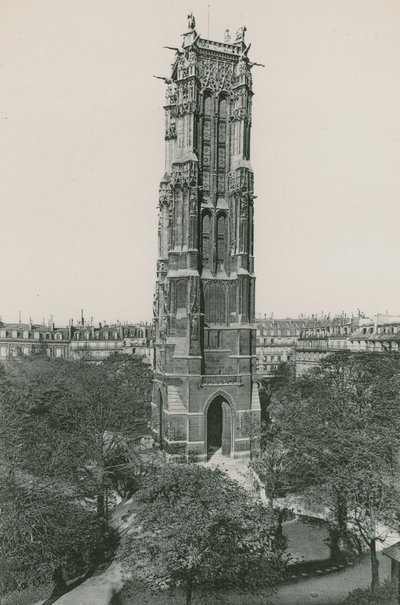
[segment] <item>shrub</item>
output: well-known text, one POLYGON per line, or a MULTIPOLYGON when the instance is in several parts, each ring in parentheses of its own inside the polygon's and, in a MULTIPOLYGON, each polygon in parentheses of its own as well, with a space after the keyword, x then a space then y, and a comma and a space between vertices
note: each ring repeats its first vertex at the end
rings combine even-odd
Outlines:
POLYGON ((390 581, 387 581, 373 590, 369 589, 356 589, 350 593, 344 602, 347 605, 397 605, 397 589, 396 584, 390 581))

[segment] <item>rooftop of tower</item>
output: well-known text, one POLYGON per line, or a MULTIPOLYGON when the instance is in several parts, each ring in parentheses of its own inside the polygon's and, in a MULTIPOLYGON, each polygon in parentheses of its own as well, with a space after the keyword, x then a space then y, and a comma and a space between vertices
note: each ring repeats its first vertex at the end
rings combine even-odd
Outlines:
POLYGON ((242 47, 234 44, 224 42, 220 42, 207 39, 199 37, 196 42, 198 48, 208 50, 225 53, 231 55, 235 56, 240 57, 243 51, 242 47))
POLYGON ((234 41, 233 42, 229 29, 225 30, 225 37, 224 42, 216 41, 200 36, 196 31, 195 26, 195 19, 192 12, 188 17, 188 30, 182 34, 183 38, 182 48, 186 49, 191 46, 195 46, 200 49, 209 50, 222 53, 233 56, 239 57, 244 55, 246 56, 249 49, 250 45, 246 48, 245 39, 245 33, 247 28, 244 26, 239 27, 236 33, 234 41))

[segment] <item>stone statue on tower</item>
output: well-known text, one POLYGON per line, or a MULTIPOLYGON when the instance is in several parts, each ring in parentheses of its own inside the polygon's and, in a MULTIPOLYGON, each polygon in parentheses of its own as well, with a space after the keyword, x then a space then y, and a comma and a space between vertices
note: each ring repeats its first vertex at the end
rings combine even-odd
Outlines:
POLYGON ((194 13, 190 13, 187 17, 188 21, 188 29, 190 30, 194 30, 195 28, 195 18, 193 14, 194 13))

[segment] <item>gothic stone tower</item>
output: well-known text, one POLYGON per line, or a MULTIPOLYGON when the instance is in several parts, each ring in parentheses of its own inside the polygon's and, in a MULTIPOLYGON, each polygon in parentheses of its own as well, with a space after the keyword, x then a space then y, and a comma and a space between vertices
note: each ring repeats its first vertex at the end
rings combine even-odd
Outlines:
POLYGON ((253 240, 253 174, 250 162, 250 144, 252 85, 251 68, 244 39, 245 27, 239 28, 234 43, 226 31, 224 44, 203 39, 195 31, 194 17, 190 14, 187 32, 183 36, 183 45, 177 52, 170 79, 165 79, 167 85, 165 112, 166 172, 160 184, 157 277, 154 301, 155 343, 155 374, 152 403, 153 427, 163 445, 172 453, 195 453, 198 459, 205 459, 221 447, 224 454, 236 457, 250 455, 252 428, 259 419, 260 407, 256 379, 255 286, 253 240))

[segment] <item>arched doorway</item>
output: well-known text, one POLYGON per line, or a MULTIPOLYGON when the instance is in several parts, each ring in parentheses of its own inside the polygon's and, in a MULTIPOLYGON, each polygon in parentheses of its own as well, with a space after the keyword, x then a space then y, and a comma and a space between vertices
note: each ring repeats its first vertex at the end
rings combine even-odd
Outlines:
POLYGON ((211 401, 207 411, 207 460, 217 451, 222 448, 222 455, 230 456, 232 445, 232 418, 230 405, 223 396, 219 395, 211 401))

